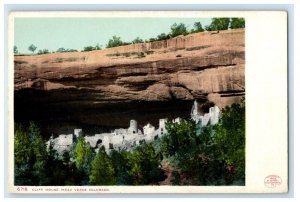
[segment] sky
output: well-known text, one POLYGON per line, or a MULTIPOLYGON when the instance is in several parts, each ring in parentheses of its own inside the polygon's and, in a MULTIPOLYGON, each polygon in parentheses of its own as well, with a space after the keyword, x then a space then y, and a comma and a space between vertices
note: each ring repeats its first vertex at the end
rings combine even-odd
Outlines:
POLYGON ((175 23, 183 23, 187 26, 188 30, 192 29, 194 22, 201 22, 203 28, 212 22, 210 18, 131 18, 15 18, 14 43, 18 48, 19 53, 30 53, 28 47, 32 44, 36 45, 38 50, 47 49, 50 51, 55 51, 61 47, 68 49, 74 49, 81 50, 86 46, 94 46, 98 44, 104 48, 110 38, 115 35, 121 38, 122 41, 129 42, 138 37, 142 38, 143 40, 153 38, 162 33, 169 33, 171 25, 175 23))

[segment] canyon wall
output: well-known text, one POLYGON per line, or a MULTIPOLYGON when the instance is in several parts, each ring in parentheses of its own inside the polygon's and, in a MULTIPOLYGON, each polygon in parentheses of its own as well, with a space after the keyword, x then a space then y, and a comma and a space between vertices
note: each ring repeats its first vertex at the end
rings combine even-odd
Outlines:
POLYGON ((72 106, 72 110, 84 109, 84 106, 97 107, 97 105, 107 106, 113 103, 132 102, 152 102, 191 101, 195 99, 201 102, 213 102, 221 108, 239 101, 245 92, 245 36, 244 29, 196 33, 167 40, 148 43, 134 44, 95 51, 87 52, 57 53, 27 56, 14 56, 14 71, 15 97, 16 107, 23 113, 28 113, 23 107, 32 107, 40 105, 47 106, 57 106, 63 103, 67 107, 72 106))

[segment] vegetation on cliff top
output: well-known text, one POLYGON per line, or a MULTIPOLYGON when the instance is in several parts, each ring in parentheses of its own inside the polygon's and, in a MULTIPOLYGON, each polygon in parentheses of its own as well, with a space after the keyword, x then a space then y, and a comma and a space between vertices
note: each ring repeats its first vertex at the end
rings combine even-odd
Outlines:
MULTIPOLYGON (((176 37, 180 35, 184 35, 184 36, 189 34, 207 31, 212 31, 225 30, 230 29, 245 28, 245 18, 212 18, 211 24, 203 28, 201 22, 195 22, 192 29, 188 30, 187 26, 182 23, 178 23, 180 24, 174 23, 170 28, 170 32, 166 34, 167 33, 162 33, 153 38, 149 38, 149 39, 145 41, 138 37, 134 39, 134 40, 130 42, 126 42, 122 41, 121 37, 114 36, 110 39, 106 45, 106 48, 110 48, 115 47, 132 44, 165 40, 170 39, 176 37)), ((92 51, 97 50, 101 50, 102 45, 101 47, 98 43, 96 46, 87 46, 83 48, 82 52, 92 51)), ((56 51, 52 51, 52 53, 59 52, 76 52, 79 50, 71 49, 66 49, 62 47, 56 51)), ((47 49, 42 49, 37 52, 37 54, 47 54, 51 52, 47 49)), ((35 45, 31 44, 28 48, 33 54, 37 48, 35 45)), ((17 46, 14 46, 14 54, 19 54, 17 46)))

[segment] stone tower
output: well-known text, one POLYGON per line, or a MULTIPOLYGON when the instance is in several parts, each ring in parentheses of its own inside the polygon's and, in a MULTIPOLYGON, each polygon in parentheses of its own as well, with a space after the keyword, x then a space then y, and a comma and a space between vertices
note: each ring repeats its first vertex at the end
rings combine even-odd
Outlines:
POLYGON ((198 110, 198 103, 195 99, 191 112, 191 116, 192 118, 198 116, 199 115, 198 110))
POLYGON ((158 128, 159 132, 158 134, 159 136, 160 137, 167 132, 166 130, 166 126, 165 125, 167 120, 165 119, 159 119, 159 130, 158 128))
POLYGON ((138 133, 137 122, 136 120, 130 120, 130 126, 128 130, 129 130, 129 133, 137 134, 138 133))

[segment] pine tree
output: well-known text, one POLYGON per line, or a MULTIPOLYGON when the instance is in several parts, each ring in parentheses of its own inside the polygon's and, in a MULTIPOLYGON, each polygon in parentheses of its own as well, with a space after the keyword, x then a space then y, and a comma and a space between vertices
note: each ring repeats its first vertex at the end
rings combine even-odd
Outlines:
POLYGON ((111 161, 109 157, 106 153, 104 147, 100 148, 98 153, 95 158, 92 162, 90 176, 89 175, 91 185, 114 185, 116 182, 115 176, 115 172, 111 161))
POLYGON ((74 149, 74 160, 78 169, 87 172, 89 172, 90 166, 93 156, 92 150, 89 144, 84 140, 83 136, 81 136, 79 137, 74 149))

